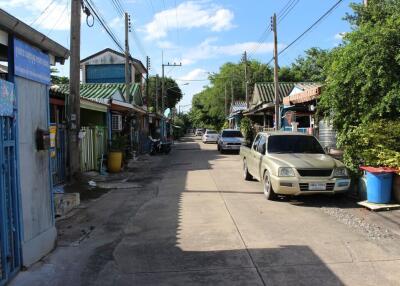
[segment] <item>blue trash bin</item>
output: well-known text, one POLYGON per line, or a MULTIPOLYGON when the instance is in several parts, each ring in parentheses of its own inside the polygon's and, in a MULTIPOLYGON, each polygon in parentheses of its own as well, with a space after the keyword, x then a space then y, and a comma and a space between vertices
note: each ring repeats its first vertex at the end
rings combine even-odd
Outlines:
POLYGON ((390 203, 391 199, 391 194, 393 174, 391 173, 375 173, 367 172, 367 200, 372 203, 383 204, 390 203))

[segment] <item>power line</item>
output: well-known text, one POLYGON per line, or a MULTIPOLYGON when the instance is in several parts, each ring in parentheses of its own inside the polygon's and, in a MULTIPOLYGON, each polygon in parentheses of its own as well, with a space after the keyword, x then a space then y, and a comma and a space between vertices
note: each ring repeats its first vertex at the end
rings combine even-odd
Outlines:
MULTIPOLYGON (((342 0, 337 1, 332 7, 319 18, 310 26, 293 41, 287 46, 282 50, 280 51, 278 55, 280 55, 287 50, 303 37, 315 27, 324 19, 335 9, 344 1, 342 0)), ((268 63, 268 65, 272 62, 274 58, 272 58, 268 63)))
POLYGON ((118 4, 116 0, 110 0, 110 1, 114 7, 119 17, 120 16, 122 17, 124 14, 124 12, 118 4))
MULTIPOLYGON (((284 20, 287 16, 295 7, 299 2, 301 0, 288 0, 286 4, 283 7, 278 13, 279 23, 284 20)), ((267 40, 270 35, 272 31, 271 28, 271 23, 267 28, 261 35, 258 41, 256 42, 258 43, 255 47, 255 48, 249 51, 248 55, 251 57, 257 52, 262 45, 267 40)))
POLYGON ((92 0, 85 0, 85 2, 89 9, 92 14, 94 15, 111 39, 116 45, 120 50, 121 52, 125 52, 125 51, 120 41, 116 35, 114 34, 112 30, 109 26, 106 21, 103 17, 98 10, 96 6, 92 0))
POLYGON ((55 3, 55 0, 54 0, 50 2, 40 14, 35 20, 30 23, 30 26, 32 26, 40 17, 46 13, 46 12, 50 7, 51 6, 55 3))
POLYGON ((289 4, 285 11, 278 14, 278 24, 282 22, 295 7, 296 7, 300 0, 292 0, 290 3, 290 1, 288 2, 289 4))
POLYGON ((47 32, 46 36, 49 36, 50 34, 55 28, 59 23, 61 20, 64 13, 67 12, 67 16, 68 14, 68 10, 70 1, 68 0, 67 1, 65 7, 61 12, 59 16, 54 24, 51 29, 47 32))

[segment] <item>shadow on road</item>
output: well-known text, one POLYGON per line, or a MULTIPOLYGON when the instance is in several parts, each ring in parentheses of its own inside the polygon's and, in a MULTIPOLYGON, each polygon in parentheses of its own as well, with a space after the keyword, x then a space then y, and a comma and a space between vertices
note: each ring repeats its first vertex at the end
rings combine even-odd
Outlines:
MULTIPOLYGON (((220 191, 205 187, 206 181, 198 183, 194 180, 199 173, 212 169, 210 162, 226 157, 213 150, 200 150, 198 143, 191 138, 185 138, 182 142, 178 143, 169 157, 165 159, 163 178, 160 182, 158 196, 143 206, 124 231, 124 236, 116 245, 112 246, 113 260, 107 264, 108 271, 92 273, 85 272, 86 277, 81 277, 84 283, 95 285, 99 281, 106 281, 114 285, 344 285, 340 280, 307 245, 282 245, 277 248, 248 249, 233 221, 219 214, 224 206, 214 203, 223 194, 260 194, 261 192, 250 192, 220 191)), ((100 258, 105 250, 100 247, 93 255, 100 258)), ((98 260, 94 257, 90 261, 95 264, 98 260)))

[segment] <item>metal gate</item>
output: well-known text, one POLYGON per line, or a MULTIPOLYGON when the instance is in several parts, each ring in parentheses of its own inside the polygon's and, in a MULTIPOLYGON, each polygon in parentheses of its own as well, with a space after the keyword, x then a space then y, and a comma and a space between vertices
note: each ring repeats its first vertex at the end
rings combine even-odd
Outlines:
POLYGON ((56 127, 56 135, 55 142, 54 153, 51 158, 51 166, 52 174, 53 186, 56 186, 65 183, 66 173, 66 129, 64 125, 58 124, 60 125, 52 125, 56 127))
POLYGON ((0 285, 2 285, 19 270, 21 264, 20 245, 19 203, 17 178, 16 123, 15 118, 12 117, 0 116, 0 285))
POLYGON ((107 144, 107 127, 99 126, 95 126, 91 127, 81 127, 81 131, 84 135, 80 142, 81 154, 81 172, 94 171, 100 171, 100 164, 102 157, 106 154, 107 144))

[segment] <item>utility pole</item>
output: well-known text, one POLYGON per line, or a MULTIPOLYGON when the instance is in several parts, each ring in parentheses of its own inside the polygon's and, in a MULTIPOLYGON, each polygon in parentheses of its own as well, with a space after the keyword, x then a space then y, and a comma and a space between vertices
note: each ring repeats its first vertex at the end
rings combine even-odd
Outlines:
POLYGON ((275 130, 279 130, 280 128, 280 122, 279 107, 280 103, 279 94, 278 70, 278 44, 277 31, 277 27, 276 14, 274 14, 272 18, 272 27, 274 35, 274 74, 275 94, 275 130))
POLYGON ((69 85, 70 91, 67 100, 68 139, 68 158, 69 168, 68 179, 72 180, 73 176, 80 172, 80 168, 79 135, 80 127, 80 43, 81 23, 80 25, 81 17, 81 0, 71 0, 71 23, 70 46, 71 55, 70 60, 70 81, 69 85))
POLYGON ((227 113, 227 85, 225 82, 225 118, 228 114, 227 113))
POLYGON ((129 95, 131 79, 130 76, 130 65, 129 60, 130 62, 129 42, 130 22, 130 17, 127 12, 126 14, 125 12, 125 88, 125 98, 126 102, 129 102, 129 95))
POLYGON ((172 64, 169 63, 165 64, 163 62, 162 67, 162 113, 164 113, 165 109, 165 98, 166 94, 165 85, 165 67, 181 67, 182 65, 181 63, 179 64, 174 63, 172 64))
POLYGON ((364 6, 367 7, 368 5, 368 0, 364 0, 364 6))
POLYGON ((155 87, 156 85, 155 92, 155 109, 156 115, 159 111, 159 76, 157 73, 155 80, 155 87))
POLYGON ((234 90, 233 85, 233 81, 232 78, 230 83, 231 85, 231 106, 233 106, 234 100, 234 90))
POLYGON ((247 51, 245 51, 243 57, 243 61, 245 65, 245 92, 246 104, 246 108, 249 108, 249 101, 248 84, 248 66, 247 51))
POLYGON ((150 100, 149 95, 149 71, 151 67, 150 62, 150 58, 148 55, 146 58, 146 67, 147 71, 146 76, 146 101, 147 109, 149 109, 149 101, 150 103, 149 98, 150 100))

